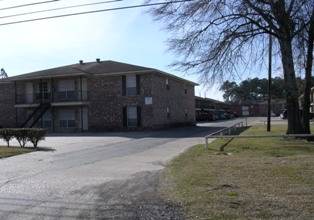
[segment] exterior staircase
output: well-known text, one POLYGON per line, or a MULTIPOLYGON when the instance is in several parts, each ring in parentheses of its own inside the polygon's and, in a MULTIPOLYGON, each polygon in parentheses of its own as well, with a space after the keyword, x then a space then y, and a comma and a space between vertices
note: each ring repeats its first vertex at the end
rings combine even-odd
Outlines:
POLYGON ((46 111, 50 108, 51 104, 49 103, 41 103, 27 119, 23 124, 21 127, 22 128, 32 128, 38 121, 46 111))

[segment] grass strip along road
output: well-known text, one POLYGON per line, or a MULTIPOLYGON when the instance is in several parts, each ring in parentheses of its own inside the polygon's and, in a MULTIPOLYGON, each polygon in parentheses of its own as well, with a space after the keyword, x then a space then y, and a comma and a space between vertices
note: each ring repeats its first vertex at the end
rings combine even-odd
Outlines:
MULTIPOLYGON (((197 145, 171 162, 166 169, 162 180, 161 193, 163 197, 175 203, 182 204, 186 211, 187 219, 312 219, 314 215, 314 142, 307 142, 303 140, 289 140, 281 138, 231 139, 224 138, 213 141, 206 150, 204 145, 197 145)), ((272 132, 266 132, 265 126, 258 126, 248 127, 239 132, 244 135, 279 134, 285 134, 286 126, 272 126, 272 132)))
POLYGON ((15 156, 21 154, 33 152, 39 150, 33 147, 29 148, 31 147, 24 148, 18 147, 14 147, 0 146, 0 159, 8 157, 15 156))

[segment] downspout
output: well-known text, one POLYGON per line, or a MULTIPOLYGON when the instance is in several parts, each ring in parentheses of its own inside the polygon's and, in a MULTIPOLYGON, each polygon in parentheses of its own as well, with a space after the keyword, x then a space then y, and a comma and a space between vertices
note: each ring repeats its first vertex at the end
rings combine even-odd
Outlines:
POLYGON ((55 132, 55 116, 54 112, 55 112, 54 108, 51 108, 52 120, 52 132, 55 132))
MULTIPOLYGON (((51 78, 51 104, 54 100, 55 91, 54 82, 54 78, 51 78)), ((52 132, 54 132, 54 110, 52 106, 51 108, 51 112, 52 128, 52 132)))
MULTIPOLYGON (((81 100, 79 101, 83 101, 83 94, 82 79, 82 75, 80 75, 80 84, 81 96, 81 100)), ((81 104, 81 130, 83 133, 83 107, 81 104)))
POLYGON ((83 124, 84 126, 83 119, 83 107, 81 104, 81 129, 82 133, 84 131, 83 124))
POLYGON ((42 83, 42 79, 40 79, 39 87, 40 97, 40 102, 42 105, 43 99, 43 94, 42 83))
MULTIPOLYGON (((17 83, 15 80, 14 84, 15 90, 15 104, 17 104, 17 83)), ((15 107, 15 112, 16 126, 14 127, 18 127, 18 123, 17 116, 18 115, 17 111, 17 107, 15 107)))
POLYGON ((54 86, 54 78, 51 78, 51 102, 55 101, 54 100, 55 87, 54 86))
POLYGON ((80 90, 81 95, 80 93, 81 96, 80 101, 83 101, 83 94, 82 81, 82 75, 80 75, 80 88, 81 92, 80 90))

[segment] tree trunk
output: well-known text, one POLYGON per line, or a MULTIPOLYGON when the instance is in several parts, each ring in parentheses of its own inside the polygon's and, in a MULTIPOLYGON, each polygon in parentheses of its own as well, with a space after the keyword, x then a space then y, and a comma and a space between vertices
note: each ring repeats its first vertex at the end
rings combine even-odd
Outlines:
POLYGON ((301 121, 301 116, 299 108, 298 97, 297 86, 296 82, 294 65, 292 49, 292 40, 288 38, 279 39, 281 53, 282 57, 282 61, 284 72, 284 78, 286 90, 286 102, 288 113, 288 123, 287 134, 299 134, 303 133, 303 127, 301 121))
POLYGON ((305 68, 305 86, 303 98, 304 98, 303 107, 303 119, 304 133, 310 134, 311 133, 310 128, 310 116, 309 111, 310 105, 311 99, 310 101, 310 96, 312 84, 312 74, 313 54, 314 33, 314 7, 313 7, 310 25, 308 32, 307 47, 306 67, 305 68))

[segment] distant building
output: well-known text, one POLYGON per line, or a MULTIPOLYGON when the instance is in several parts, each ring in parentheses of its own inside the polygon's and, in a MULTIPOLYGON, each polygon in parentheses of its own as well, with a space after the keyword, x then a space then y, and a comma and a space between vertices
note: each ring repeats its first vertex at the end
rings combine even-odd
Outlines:
POLYGON ((223 102, 216 100, 208 98, 197 97, 196 95, 195 99, 195 103, 196 119, 198 121, 210 120, 214 120, 218 119, 223 116, 221 114, 229 113, 229 109, 230 107, 228 103, 223 102))
MULTIPOLYGON (((286 107, 286 100, 282 99, 275 99, 271 100, 271 111, 273 116, 279 116, 282 110, 284 110, 286 107)), ((260 102, 259 105, 260 116, 267 116, 268 108, 268 101, 262 101, 264 102, 260 102)))
MULTIPOLYGON (((234 103, 230 103, 230 112, 235 114, 239 116, 267 116, 268 108, 268 101, 256 100, 246 100, 248 101, 243 101, 234 103)), ((286 104, 286 100, 271 100, 271 108, 272 116, 279 116, 280 113, 282 109, 285 109, 286 104)))
POLYGON ((229 110, 230 105, 228 103, 213 99, 209 98, 204 98, 196 96, 195 97, 195 105, 196 109, 213 110, 211 111, 229 110))
POLYGON ((230 112, 238 116, 259 116, 260 114, 259 105, 260 101, 250 100, 246 101, 236 102, 230 102, 230 112))
POLYGON ((94 131, 119 130, 153 129, 172 126, 195 124, 195 103, 194 88, 197 84, 179 77, 155 69, 112 61, 101 61, 97 58, 96 62, 85 63, 81 61, 77 64, 39 71, 7 78, 0 80, 0 127, 42 127, 54 132, 94 131))

